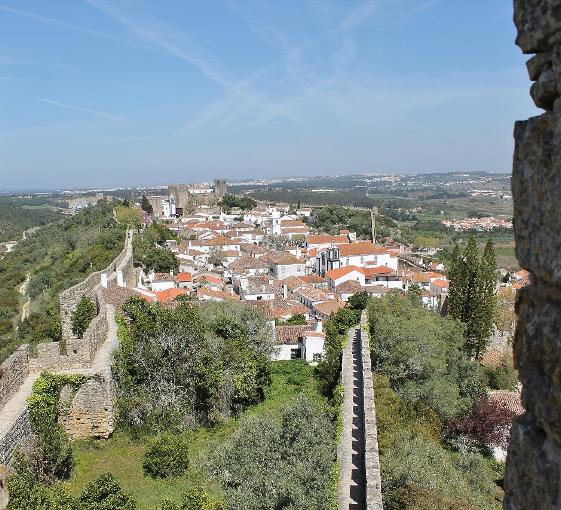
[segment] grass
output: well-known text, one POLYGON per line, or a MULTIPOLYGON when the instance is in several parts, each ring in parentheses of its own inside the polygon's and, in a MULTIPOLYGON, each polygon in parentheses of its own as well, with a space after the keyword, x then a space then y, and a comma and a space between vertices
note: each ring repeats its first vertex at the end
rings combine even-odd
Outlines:
POLYGON ((205 462, 215 446, 224 442, 236 431, 244 417, 278 414, 283 407, 297 396, 303 394, 312 398, 323 399, 319 391, 319 383, 314 369, 302 360, 280 361, 272 364, 272 381, 264 401, 245 410, 242 415, 211 428, 203 428, 185 433, 191 445, 189 458, 190 466, 183 476, 164 480, 155 480, 144 475, 142 468, 143 457, 151 438, 134 439, 124 432, 117 430, 111 438, 106 440, 77 440, 73 445, 75 467, 71 480, 62 483, 73 496, 79 495, 86 485, 106 472, 110 472, 117 478, 123 489, 137 501, 139 510, 155 510, 165 496, 179 503, 183 494, 190 486, 201 485, 213 491, 218 490, 207 478, 205 472, 205 462))

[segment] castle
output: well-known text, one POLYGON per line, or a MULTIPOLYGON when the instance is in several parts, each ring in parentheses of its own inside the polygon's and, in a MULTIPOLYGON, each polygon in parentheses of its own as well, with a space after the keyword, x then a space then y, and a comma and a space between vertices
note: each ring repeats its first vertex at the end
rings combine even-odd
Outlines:
POLYGON ((227 184, 225 179, 215 179, 212 187, 205 184, 201 185, 189 184, 177 184, 168 186, 168 192, 175 200, 176 207, 182 210, 203 205, 210 206, 215 205, 227 192, 227 184))

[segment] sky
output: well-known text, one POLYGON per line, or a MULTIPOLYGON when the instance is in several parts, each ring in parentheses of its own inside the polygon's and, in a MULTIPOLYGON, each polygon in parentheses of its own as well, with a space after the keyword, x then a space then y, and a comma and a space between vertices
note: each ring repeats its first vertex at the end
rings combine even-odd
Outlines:
POLYGON ((511 0, 157 0, 0 0, 0 190, 157 185, 175 182, 200 182, 223 176, 230 179, 371 172, 510 171, 513 147, 513 121, 538 114, 528 94, 530 84, 524 64, 527 59, 515 45, 511 0))

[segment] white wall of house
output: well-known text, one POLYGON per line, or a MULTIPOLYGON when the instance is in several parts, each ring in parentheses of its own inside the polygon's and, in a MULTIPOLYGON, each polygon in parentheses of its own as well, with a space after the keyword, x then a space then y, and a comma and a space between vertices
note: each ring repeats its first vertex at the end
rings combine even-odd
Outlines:
POLYGON ((398 267, 398 258, 390 255, 389 253, 384 253, 380 254, 368 254, 362 255, 342 256, 340 257, 341 267, 351 266, 352 265, 360 267, 366 267, 367 265, 374 266, 386 266, 397 272, 398 267))
POLYGON ((303 347, 304 345, 303 354, 307 362, 311 363, 315 363, 319 362, 321 357, 324 353, 324 348, 325 336, 308 336, 308 335, 304 338, 303 347))
POLYGON ((242 291, 242 299, 246 301, 253 301, 262 300, 267 301, 276 299, 275 298, 275 294, 273 293, 247 293, 242 291))
POLYGON ((282 280, 292 276, 306 276, 306 267, 304 263, 302 264, 276 265, 273 266, 273 275, 277 279, 282 280))
POLYGON ((157 292, 173 288, 175 288, 175 282, 173 281, 157 281, 151 283, 151 290, 157 292))
POLYGON ((293 359, 293 351, 294 351, 302 347, 300 343, 293 344, 279 344, 275 346, 273 352, 271 356, 272 361, 290 360, 293 359))

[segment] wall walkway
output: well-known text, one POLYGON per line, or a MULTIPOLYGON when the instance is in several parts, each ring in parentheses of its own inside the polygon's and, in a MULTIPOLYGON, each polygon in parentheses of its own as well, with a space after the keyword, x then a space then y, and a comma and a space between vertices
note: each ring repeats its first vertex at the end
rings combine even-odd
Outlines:
POLYGON ((343 352, 341 379, 344 387, 344 398, 341 412, 343 429, 338 450, 338 459, 340 466, 340 474, 338 496, 338 510, 383 510, 382 499, 374 394, 366 316, 364 311, 360 326, 349 331, 348 340, 343 352))

